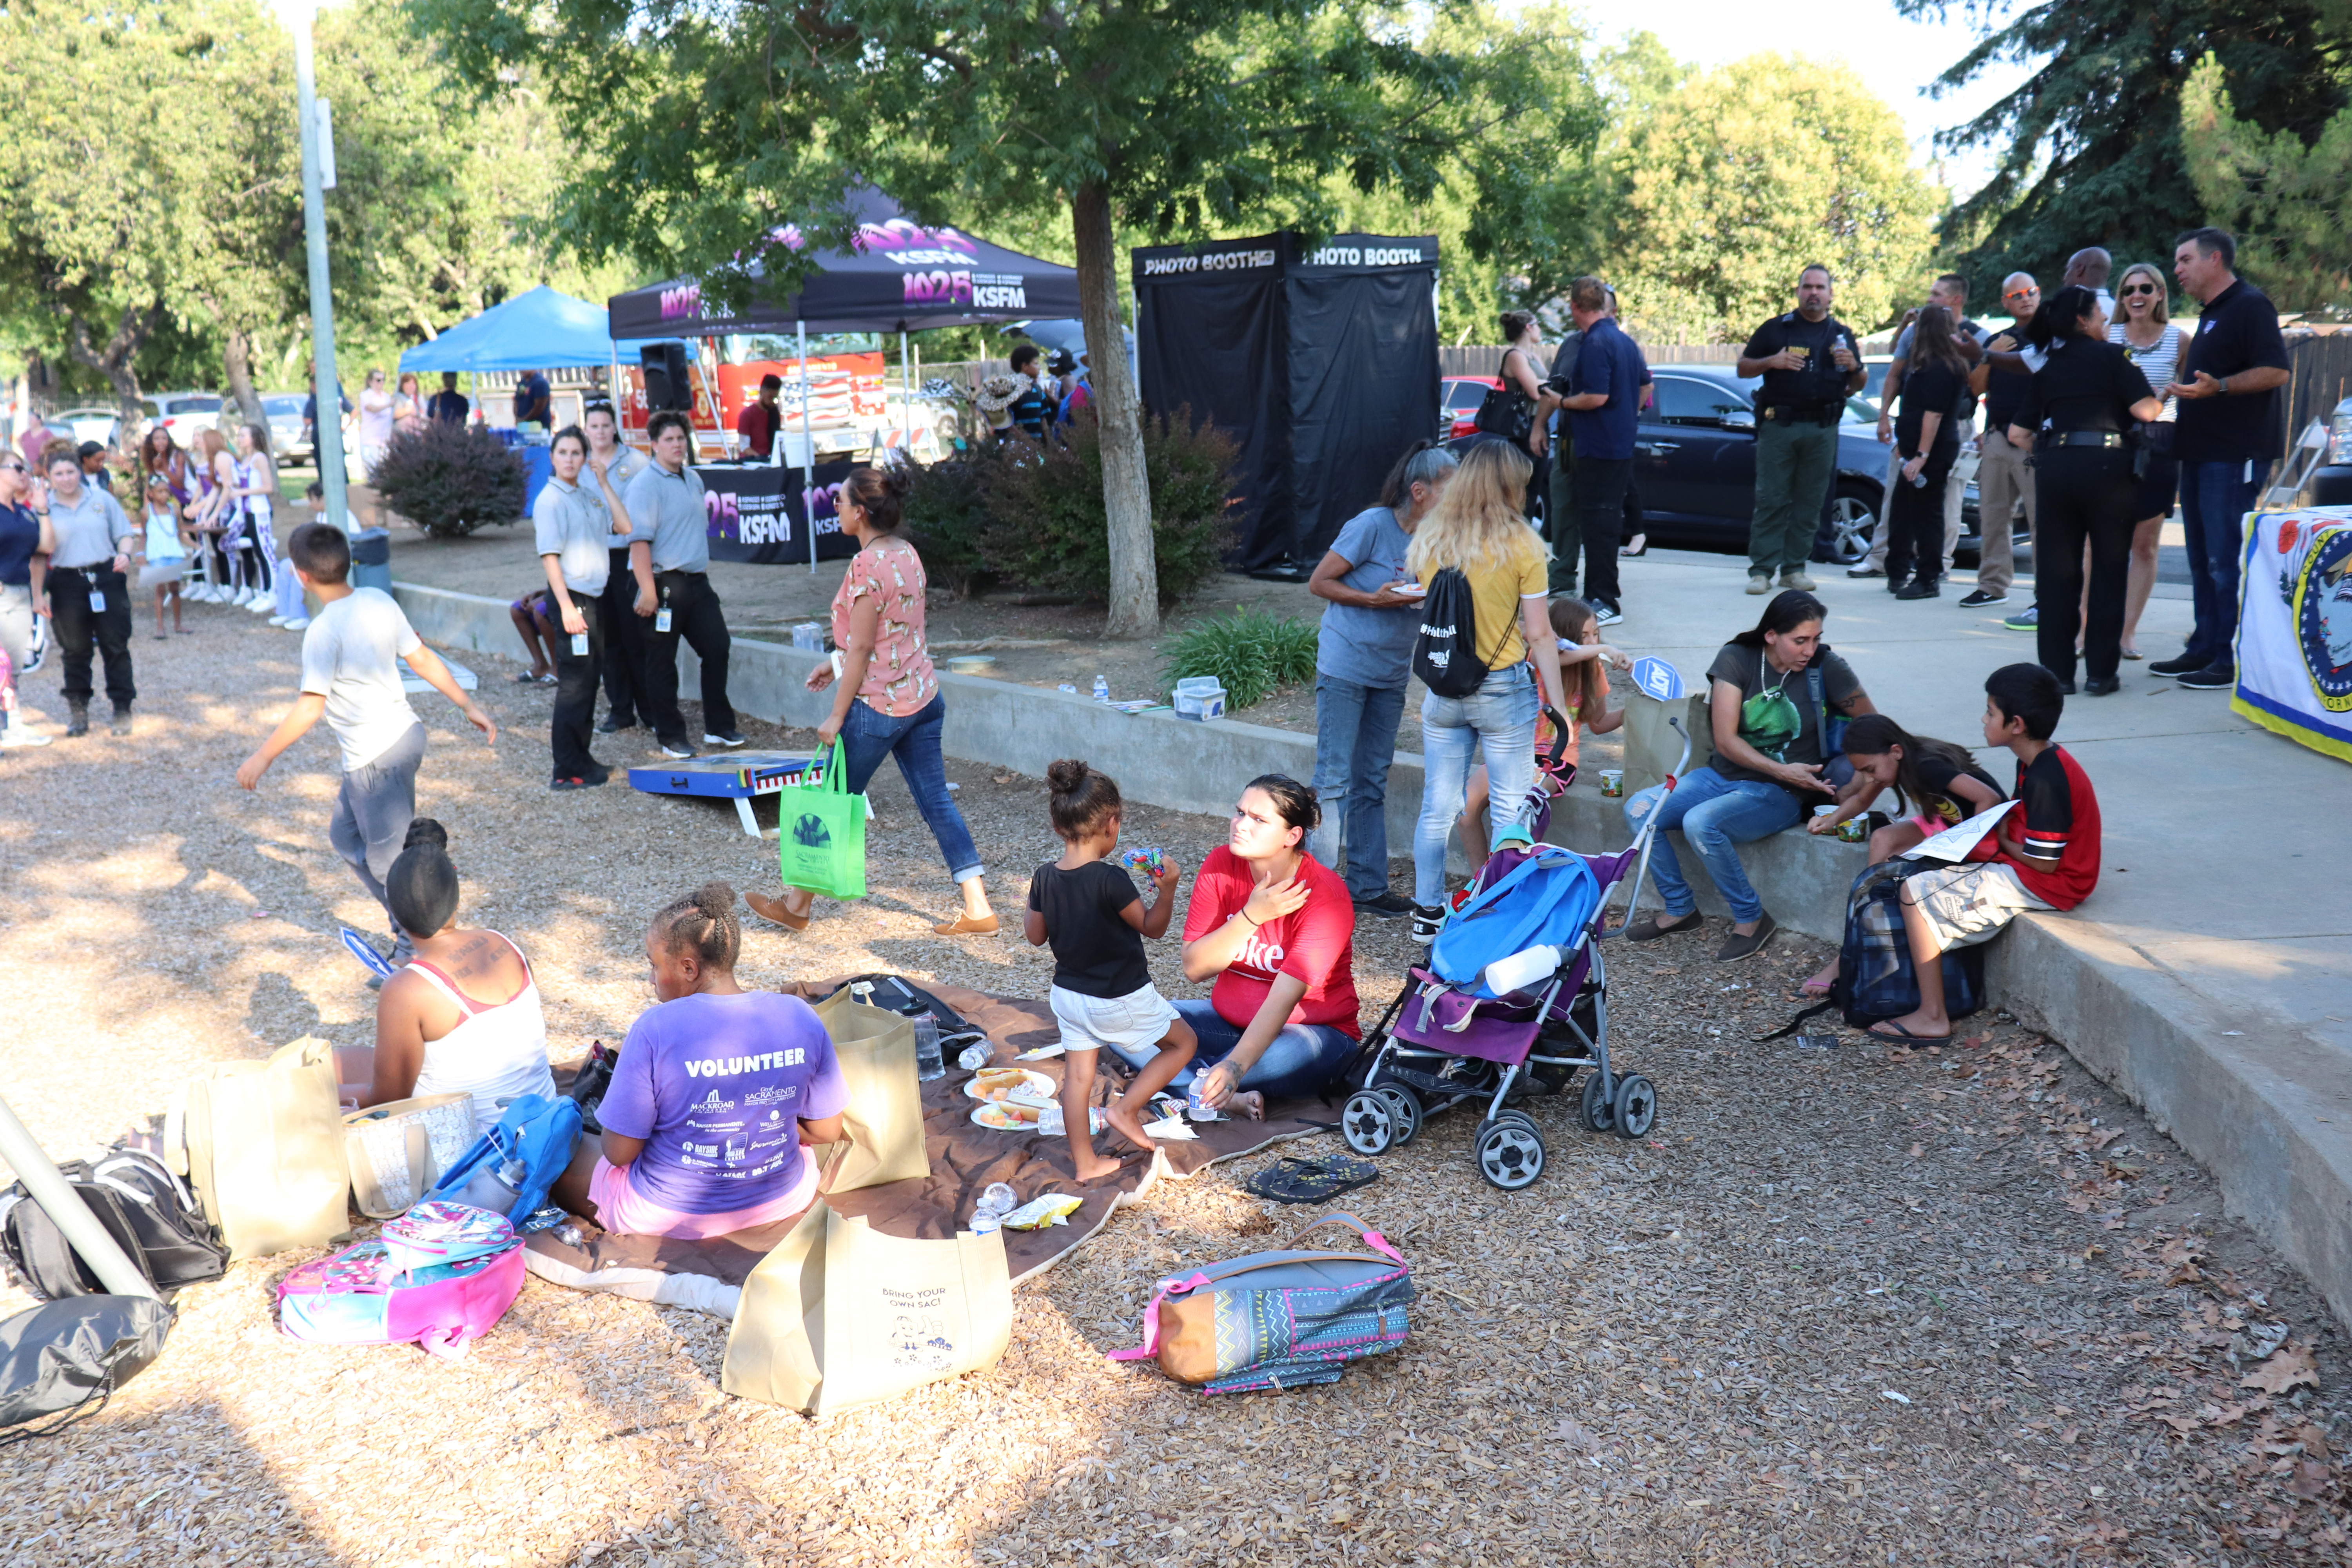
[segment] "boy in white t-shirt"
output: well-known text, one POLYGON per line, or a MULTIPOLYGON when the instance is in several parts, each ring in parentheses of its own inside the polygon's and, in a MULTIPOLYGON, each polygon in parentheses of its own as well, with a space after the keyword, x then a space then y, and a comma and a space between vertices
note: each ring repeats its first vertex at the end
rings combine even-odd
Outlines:
MULTIPOLYGON (((289 557, 300 584, 322 604, 304 632, 301 695, 271 735, 237 770, 237 784, 253 791, 277 758, 324 717, 338 738, 343 773, 330 841, 381 906, 384 901, 384 879, 402 849, 415 811, 415 778, 426 747, 426 732, 408 704, 399 661, 447 697, 494 744, 496 723, 457 685, 445 663, 420 641, 394 600, 377 588, 353 589, 348 582, 351 556, 348 536, 332 525, 310 522, 296 530, 289 542, 289 557)), ((406 962, 410 940, 387 911, 396 966, 406 962)))

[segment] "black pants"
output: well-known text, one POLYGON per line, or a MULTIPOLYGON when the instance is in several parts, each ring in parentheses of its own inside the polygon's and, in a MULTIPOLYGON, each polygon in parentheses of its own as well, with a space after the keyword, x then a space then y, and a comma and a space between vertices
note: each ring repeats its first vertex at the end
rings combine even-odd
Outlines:
POLYGON ((1548 524, 1549 497, 1554 458, 1549 446, 1542 456, 1527 453, 1523 443, 1520 450, 1530 458, 1533 467, 1523 503, 1523 513, 1542 535, 1548 524))
POLYGON ((558 688, 551 716, 551 738, 553 779, 593 777, 600 766, 591 754, 592 726, 599 670, 604 650, 600 601, 575 594, 572 600, 586 624, 587 652, 574 655, 572 636, 562 628, 559 608, 554 642, 558 688))
POLYGON ((656 575, 656 594, 671 610, 671 628, 667 634, 657 630, 658 616, 640 620, 646 647, 641 700, 644 715, 663 744, 679 749, 688 745, 688 730, 677 704, 677 647, 681 637, 701 659, 700 681, 706 734, 733 734, 737 729, 735 715, 726 694, 730 642, 719 600, 704 573, 667 572, 656 575))
POLYGON ((86 706, 91 699, 93 644, 104 661, 107 695, 117 707, 130 707, 136 696, 131 651, 131 609, 125 575, 106 568, 51 568, 46 579, 63 663, 63 693, 70 704, 86 706), (93 610, 89 600, 94 592, 102 596, 103 609, 93 610))
POLYGON ((2076 670, 2075 637, 2082 617, 2084 545, 2088 542, 2091 559, 2087 617, 2081 661, 2091 679, 2112 678, 2118 670, 2130 544, 2137 489, 2129 451, 2119 448, 2043 447, 2033 454, 2036 495, 2035 551, 2038 662, 2063 679, 2073 679, 2076 670))
POLYGON ((1579 530, 1585 560, 1585 596, 1589 602, 1620 605, 1619 560, 1626 489, 1632 479, 1633 459, 1599 459, 1579 455, 1575 463, 1574 497, 1579 514, 1579 530))
POLYGON ((602 600, 602 673, 610 721, 617 728, 626 728, 637 722, 643 689, 644 637, 647 624, 634 613, 637 584, 630 569, 628 550, 609 551, 610 574, 602 600))
POLYGON ((1940 577, 1943 551, 1943 523, 1946 487, 1958 450, 1939 446, 1932 449, 1921 475, 1924 484, 1915 485, 1898 472, 1889 513, 1889 544, 1885 567, 1889 587, 1900 586, 1916 570, 1916 581, 1933 586, 1940 577))

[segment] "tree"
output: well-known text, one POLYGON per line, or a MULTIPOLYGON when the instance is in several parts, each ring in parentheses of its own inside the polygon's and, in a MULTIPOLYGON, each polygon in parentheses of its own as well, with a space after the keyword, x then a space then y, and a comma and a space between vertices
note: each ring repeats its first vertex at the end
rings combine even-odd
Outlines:
POLYGON ((2253 276, 2282 308, 2305 311, 2345 303, 2352 288, 2345 240, 2352 193, 2352 109, 2336 113, 2308 147, 2290 131, 2270 133, 2237 116, 2219 59, 2210 55, 2193 71, 2183 91, 2181 129, 2184 162, 2209 221, 2232 231, 2239 240, 2238 268, 2253 276))
POLYGON ((1874 324, 1889 317, 1897 300, 1922 280, 1940 194, 1909 164, 1907 142, 1898 116, 1849 68, 1760 54, 1693 76, 1664 93, 1625 139, 1614 170, 1619 190, 1612 277, 1628 319, 1651 333, 1742 334, 1763 317, 1790 308, 1797 275, 1809 262, 1825 263, 1838 278, 1838 312, 1852 322, 1874 324))
MULTIPOLYGON (((2175 236, 2208 216, 2181 150, 2182 94, 2194 66, 2209 54, 2216 59, 2224 89, 2266 134, 2289 133, 2307 144, 2346 103, 2347 7, 2344 0, 2044 0, 1991 32, 1937 79, 1938 91, 1964 86, 1995 61, 2039 61, 2029 79, 1969 122, 1938 138, 1945 149, 2003 148, 1994 177, 1947 217, 1948 237, 1979 234, 1966 268, 1979 287, 2019 268, 2053 279, 2072 250, 2103 245, 2122 259, 2168 258, 2175 236)), ((1895 0, 1907 16, 1943 16, 1954 0, 1895 0)))
POLYGON ((749 260, 788 288, 804 267, 779 231, 789 221, 820 246, 845 243, 852 233, 841 195, 853 176, 873 180, 919 217, 976 222, 1059 208, 1069 221, 1100 421, 1112 574, 1110 634, 1147 636, 1159 625, 1139 412, 1119 333, 1119 225, 1160 236, 1234 227, 1277 212, 1322 229, 1336 217, 1323 182, 1340 174, 1360 193, 1389 186, 1426 200, 1454 151, 1465 68, 1444 52, 1421 47, 1370 0, 1171 0, 1148 8, 1109 0, 1049 0, 1035 5, 971 5, 953 0, 802 0, 794 5, 712 6, 697 0, 414 0, 419 19, 467 79, 485 87, 520 67, 543 82, 582 157, 562 205, 563 228, 591 257, 623 254, 706 275, 706 294, 740 299, 749 260))

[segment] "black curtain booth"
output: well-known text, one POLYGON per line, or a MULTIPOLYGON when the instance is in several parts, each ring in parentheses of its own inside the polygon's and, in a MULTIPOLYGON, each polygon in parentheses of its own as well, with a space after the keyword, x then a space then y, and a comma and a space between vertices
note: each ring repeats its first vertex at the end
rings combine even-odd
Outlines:
POLYGON ((1345 521, 1375 500, 1381 480, 1406 445, 1436 432, 1440 395, 1434 296, 1439 249, 1434 237, 1338 236, 1309 250, 1292 231, 1244 239, 1133 250, 1141 395, 1149 411, 1212 422, 1237 443, 1238 568, 1254 572, 1314 565, 1345 521))

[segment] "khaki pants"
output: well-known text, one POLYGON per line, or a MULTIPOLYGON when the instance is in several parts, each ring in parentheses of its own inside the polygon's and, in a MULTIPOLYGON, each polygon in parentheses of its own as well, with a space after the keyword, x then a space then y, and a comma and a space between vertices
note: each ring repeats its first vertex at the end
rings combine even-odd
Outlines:
POLYGON ((2032 472, 2024 467, 2025 453, 2011 444, 2003 430, 1988 429, 1984 437, 1978 479, 1980 499, 1981 557, 1979 573, 1979 588, 1995 594, 2006 594, 2014 581, 2013 550, 2009 521, 2015 501, 2022 500, 2030 537, 2034 528, 2035 499, 2032 472))
MULTIPOLYGON (((1885 482, 1878 524, 1867 564, 1873 570, 1884 573, 1890 542, 1893 502, 1897 486, 1907 484, 1900 473, 1905 460, 1890 445, 1885 482)), ((1948 578, 1961 529, 1965 484, 1956 470, 1946 488, 1943 514, 1943 550, 1937 578, 1948 578)))

